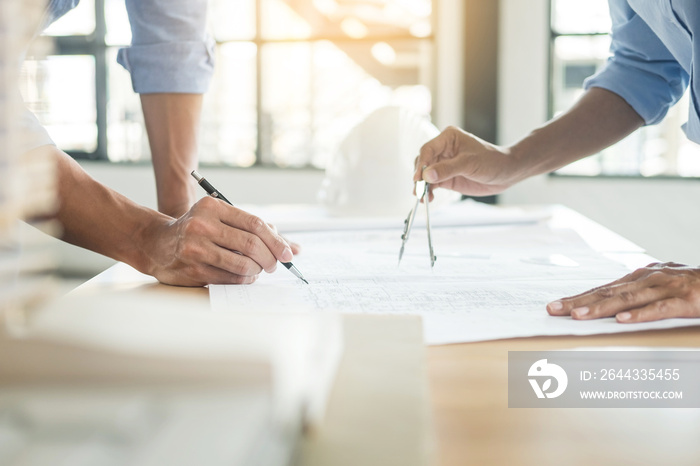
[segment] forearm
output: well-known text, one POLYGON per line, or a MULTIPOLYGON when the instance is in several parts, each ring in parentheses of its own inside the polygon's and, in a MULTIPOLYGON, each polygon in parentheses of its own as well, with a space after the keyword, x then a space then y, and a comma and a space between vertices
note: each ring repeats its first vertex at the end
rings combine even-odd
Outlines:
POLYGON ((197 143, 202 103, 202 94, 184 94, 164 93, 162 94, 141 94, 141 100, 152 157, 156 181, 159 210, 169 216, 178 217, 185 213, 196 200, 196 186, 189 173, 197 167, 197 143))
MULTIPOLYGON (((149 230, 173 222, 172 218, 138 205, 121 195, 99 183, 91 177, 73 160, 54 146, 44 146, 35 150, 50 151, 56 163, 58 181, 59 209, 56 216, 62 227, 61 239, 76 245, 86 248, 131 265, 142 272, 151 273, 153 265, 149 254, 152 248, 145 243, 149 230)), ((26 155, 31 157, 32 153, 26 155)))
POLYGON ((553 171, 575 161, 596 153, 619 141, 643 125, 643 120, 629 104, 616 94, 601 88, 591 88, 571 109, 537 129, 509 148, 510 155, 517 161, 515 165, 517 181, 539 174, 553 171))

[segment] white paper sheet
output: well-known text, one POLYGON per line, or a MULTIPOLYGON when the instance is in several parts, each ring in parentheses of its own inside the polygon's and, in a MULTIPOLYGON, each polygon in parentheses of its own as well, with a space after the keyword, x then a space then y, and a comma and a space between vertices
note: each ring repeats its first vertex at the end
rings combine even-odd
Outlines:
MULTIPOLYGON (((322 206, 299 205, 295 206, 286 205, 272 206, 241 206, 242 209, 254 214, 277 227, 279 231, 284 233, 297 232, 340 231, 395 228, 402 225, 409 211, 399 213, 396 217, 377 216, 355 217, 343 217, 333 216, 322 206)), ((431 224, 434 228, 461 226, 517 224, 531 224, 550 217, 552 213, 546 209, 525 210, 520 208, 494 206, 467 200, 467 201, 438 205, 431 204, 431 224)), ((414 227, 425 228, 425 214, 423 205, 419 205, 414 227)))
POLYGON ((693 321, 679 319, 643 324, 618 324, 612 319, 577 322, 567 317, 550 317, 545 310, 546 304, 555 299, 579 293, 616 279, 630 270, 592 250, 572 230, 553 230, 541 224, 531 225, 437 229, 433 231, 433 242, 437 258, 434 270, 430 268, 425 230, 414 229, 401 265, 397 266, 401 231, 299 233, 292 237, 306 248, 293 261, 311 283, 306 286, 282 268, 272 275, 264 275, 251 286, 210 286, 211 307, 220 312, 281 309, 328 312, 394 314, 417 314, 423 317, 426 344, 442 344, 541 335, 584 334, 608 333, 692 325, 693 321))

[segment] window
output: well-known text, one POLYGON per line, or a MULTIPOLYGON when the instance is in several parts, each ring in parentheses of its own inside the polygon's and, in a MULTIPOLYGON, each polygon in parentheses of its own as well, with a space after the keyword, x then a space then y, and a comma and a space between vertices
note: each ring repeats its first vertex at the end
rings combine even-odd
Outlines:
MULTIPOLYGON (((574 0, 551 0, 551 39, 550 116, 554 116, 570 107, 581 94, 583 81, 603 66, 609 55, 611 25, 607 0, 590 0, 585 2, 574 0)), ((687 93, 659 125, 644 127, 617 144, 597 154, 560 169, 557 174, 591 176, 700 177, 700 147, 687 139, 681 128, 687 119, 689 104, 687 93)))
MULTIPOLYGON (((322 167, 345 133, 375 108, 387 105, 400 105, 429 116, 432 107, 430 86, 433 54, 432 0, 209 0, 210 31, 217 42, 215 78, 205 98, 200 143, 200 161, 233 166, 322 167)), ((116 63, 117 49, 130 43, 131 35, 123 0, 82 0, 78 7, 54 24, 45 34, 55 37, 55 52, 42 61, 30 60, 25 64, 23 93, 29 106, 45 124, 59 146, 75 156, 119 162, 148 159, 149 150, 138 97, 132 92, 129 74, 116 63)))

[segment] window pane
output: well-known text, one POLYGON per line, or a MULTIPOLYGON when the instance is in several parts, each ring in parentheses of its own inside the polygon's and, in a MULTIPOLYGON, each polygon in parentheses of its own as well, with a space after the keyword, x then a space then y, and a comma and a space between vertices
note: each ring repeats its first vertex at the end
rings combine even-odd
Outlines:
POLYGON ((261 152, 262 162, 273 162, 283 165, 297 166, 306 164, 311 159, 311 108, 312 104, 311 87, 311 77, 313 65, 311 43, 272 44, 264 46, 262 50, 263 68, 262 90, 263 100, 261 129, 263 142, 261 152))
POLYGON ((22 72, 21 89, 27 107, 36 114, 59 148, 68 151, 82 151, 90 153, 95 152, 97 145, 96 106, 95 93, 95 61, 93 56, 79 55, 70 56, 50 56, 41 61, 31 60, 25 61, 22 72))
MULTIPOLYGON (((700 148, 688 140, 680 127, 688 120, 689 99, 687 94, 668 114, 660 124, 642 128, 620 142, 595 155, 558 170, 559 174, 585 175, 654 176, 700 176, 700 148)), ((609 55, 610 38, 606 35, 600 36, 562 36, 555 38, 553 46, 552 86, 552 108, 555 115, 569 108, 583 93, 582 87, 584 79, 602 67, 609 55)), ((571 0, 553 0, 553 17, 555 31, 561 33, 601 32, 609 29, 609 15, 606 2, 597 0, 593 2, 579 2, 571 0)))
POLYGON ((209 0, 209 16, 210 27, 216 40, 218 41, 239 40, 250 40, 254 39, 256 32, 256 0, 209 0))
POLYGON ((431 22, 432 4, 431 0, 387 0, 379 2, 368 2, 364 0, 346 0, 342 2, 335 0, 262 0, 262 35, 264 39, 347 38, 359 39, 371 37, 401 37, 412 36, 421 38, 430 36, 432 32, 431 22))
POLYGON ((429 75, 431 48, 429 41, 408 40, 385 43, 359 42, 332 43, 328 41, 309 43, 271 44, 265 45, 262 52, 263 66, 262 94, 263 122, 262 130, 264 145, 261 151, 262 160, 284 166, 298 166, 310 164, 321 168, 350 128, 375 109, 388 105, 399 105, 428 116, 431 110, 431 96, 425 81, 429 75))
POLYGON ((552 0, 552 16, 553 28, 555 32, 563 34, 588 33, 609 33, 611 29, 611 22, 608 5, 608 0, 552 0))
POLYGON ((609 54, 610 40, 608 35, 602 36, 563 36, 555 38, 553 52, 552 82, 554 97, 554 115, 569 108, 581 96, 584 79, 593 74, 604 65, 609 54))
POLYGON ((129 73, 120 65, 116 62, 117 48, 109 48, 107 55, 107 123, 108 157, 110 161, 132 161, 150 159, 150 153, 140 103, 139 96, 133 92, 129 73))
POLYGON ((223 163, 238 166, 250 166, 255 162, 257 142, 256 79, 256 57, 257 49, 254 43, 243 42, 222 44, 217 49, 217 65, 214 78, 209 92, 205 94, 201 128, 200 161, 212 163, 223 163))
POLYGON ((124 0, 104 0, 105 4, 104 15, 105 13, 106 32, 105 41, 107 45, 118 45, 125 46, 131 44, 131 31, 125 5, 124 0))
POLYGON ((50 27, 45 30, 44 35, 54 36, 88 35, 94 32, 95 28, 95 0, 82 0, 77 7, 55 22, 50 27))

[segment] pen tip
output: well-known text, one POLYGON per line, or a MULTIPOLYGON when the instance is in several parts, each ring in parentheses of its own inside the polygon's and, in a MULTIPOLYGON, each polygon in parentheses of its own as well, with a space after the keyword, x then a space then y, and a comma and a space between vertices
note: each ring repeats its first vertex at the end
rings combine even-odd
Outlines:
POLYGON ((304 283, 308 285, 309 283, 305 278, 301 278, 301 279, 304 283))

